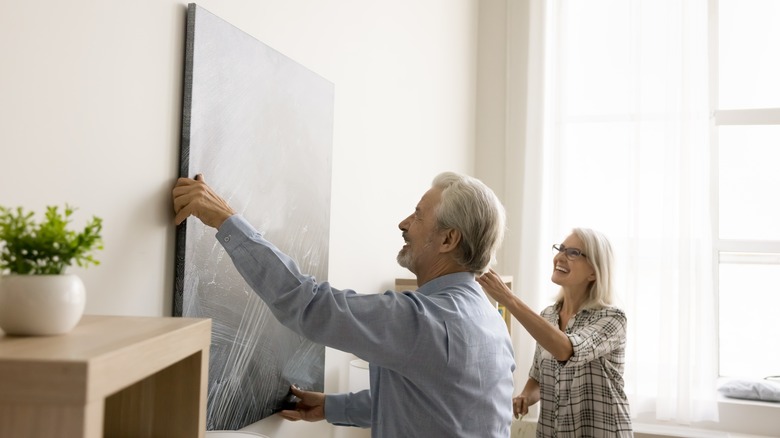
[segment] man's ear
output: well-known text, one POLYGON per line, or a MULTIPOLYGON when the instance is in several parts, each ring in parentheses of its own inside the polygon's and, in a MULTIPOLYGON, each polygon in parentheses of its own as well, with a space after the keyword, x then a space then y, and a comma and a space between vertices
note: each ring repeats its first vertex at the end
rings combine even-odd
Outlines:
POLYGON ((457 249, 461 240, 462 236, 460 231, 452 228, 442 231, 442 239, 440 247, 441 252, 446 253, 457 249))

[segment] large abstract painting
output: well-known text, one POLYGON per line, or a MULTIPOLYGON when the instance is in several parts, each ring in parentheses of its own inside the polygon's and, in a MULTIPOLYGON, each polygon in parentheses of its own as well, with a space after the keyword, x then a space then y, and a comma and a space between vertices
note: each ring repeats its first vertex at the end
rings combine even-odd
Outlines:
MULTIPOLYGON (((272 242, 297 261, 302 271, 324 282, 327 276, 330 211, 331 152, 333 133, 334 86, 328 81, 199 6, 190 3, 187 16, 180 176, 193 177, 200 172, 208 183, 272 242)), ((308 341, 282 326, 244 281, 215 237, 216 231, 191 218, 177 229, 174 316, 212 317, 213 327, 208 378, 207 430, 235 430, 268 416, 283 407, 291 383, 317 391, 323 391, 324 347, 308 341)))

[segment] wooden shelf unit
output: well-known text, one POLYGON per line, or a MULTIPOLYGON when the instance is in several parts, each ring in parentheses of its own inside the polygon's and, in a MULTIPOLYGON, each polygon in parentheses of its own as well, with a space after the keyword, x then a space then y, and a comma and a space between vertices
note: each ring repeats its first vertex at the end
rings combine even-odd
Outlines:
POLYGON ((208 362, 212 320, 197 318, 101 316, 84 315, 75 329, 66 335, 24 337, 4 335, 0 330, 0 437, 92 438, 103 437, 205 437, 205 429, 208 362))

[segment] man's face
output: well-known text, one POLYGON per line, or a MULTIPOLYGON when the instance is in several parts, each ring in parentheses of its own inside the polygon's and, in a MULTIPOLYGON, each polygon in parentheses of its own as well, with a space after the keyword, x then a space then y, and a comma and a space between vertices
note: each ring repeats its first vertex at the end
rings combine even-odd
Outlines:
POLYGON ((437 234, 434 211, 441 199, 441 188, 430 188, 423 196, 417 205, 414 212, 399 224, 405 244, 399 252, 397 258, 398 263, 412 272, 418 274, 431 266, 437 253, 434 243, 434 239, 437 234))

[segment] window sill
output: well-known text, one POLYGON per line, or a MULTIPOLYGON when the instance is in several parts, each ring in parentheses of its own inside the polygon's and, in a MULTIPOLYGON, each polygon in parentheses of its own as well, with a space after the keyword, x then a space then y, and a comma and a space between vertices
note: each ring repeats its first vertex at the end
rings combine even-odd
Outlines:
POLYGON ((633 420, 634 429, 638 437, 743 437, 747 438, 770 437, 777 437, 780 430, 780 403, 735 399, 720 396, 718 400, 719 422, 696 422, 690 425, 683 425, 655 420, 653 415, 644 414, 633 420))

